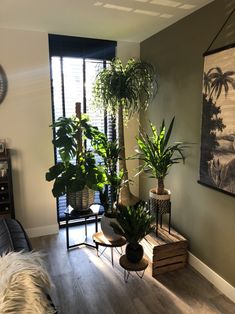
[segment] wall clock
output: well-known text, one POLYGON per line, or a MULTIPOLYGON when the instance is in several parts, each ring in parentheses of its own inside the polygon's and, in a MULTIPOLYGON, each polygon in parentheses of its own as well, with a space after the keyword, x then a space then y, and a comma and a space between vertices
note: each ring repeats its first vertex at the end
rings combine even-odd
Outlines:
POLYGON ((0 104, 2 103, 7 93, 8 85, 7 77, 5 72, 2 66, 0 64, 0 104))

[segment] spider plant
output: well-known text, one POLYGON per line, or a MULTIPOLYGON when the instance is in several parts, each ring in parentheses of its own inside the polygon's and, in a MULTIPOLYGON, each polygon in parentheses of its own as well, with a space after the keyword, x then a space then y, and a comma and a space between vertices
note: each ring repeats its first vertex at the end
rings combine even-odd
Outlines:
POLYGON ((118 128, 120 153, 119 166, 124 172, 124 181, 127 182, 123 187, 121 191, 121 202, 125 205, 135 204, 138 199, 131 194, 128 181, 128 175, 126 163, 124 133, 124 120, 126 121, 142 109, 146 109, 150 102, 154 93, 156 84, 156 77, 153 66, 147 62, 131 59, 130 58, 125 66, 122 63, 120 59, 116 58, 104 69, 99 73, 95 82, 93 89, 93 103, 98 107, 110 112, 115 118, 118 112, 118 128))

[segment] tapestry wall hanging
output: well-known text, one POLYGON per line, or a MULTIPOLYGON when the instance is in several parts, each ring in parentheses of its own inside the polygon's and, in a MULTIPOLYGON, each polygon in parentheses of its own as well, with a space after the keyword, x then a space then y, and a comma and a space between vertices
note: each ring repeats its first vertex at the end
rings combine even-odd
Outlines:
POLYGON ((199 183, 203 184, 229 194, 235 196, 235 47, 230 48, 214 53, 209 53, 205 56, 204 61, 203 94, 202 125, 201 138, 200 178, 199 183))

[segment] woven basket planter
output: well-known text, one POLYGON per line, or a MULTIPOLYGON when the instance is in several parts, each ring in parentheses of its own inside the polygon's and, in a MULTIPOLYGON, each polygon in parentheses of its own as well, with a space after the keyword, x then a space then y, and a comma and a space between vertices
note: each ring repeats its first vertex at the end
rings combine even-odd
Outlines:
POLYGON ((90 206, 90 205, 94 203, 94 199, 95 191, 90 189, 87 187, 85 187, 82 191, 74 192, 68 192, 67 196, 69 205, 76 210, 83 211, 87 211, 90 206))
POLYGON ((154 189, 149 190, 149 199, 150 209, 151 213, 155 215, 156 217, 156 236, 158 233, 158 221, 160 217, 160 225, 162 228, 162 216, 165 214, 169 214, 169 218, 168 223, 169 232, 170 234, 171 222, 171 202, 170 197, 171 199, 171 194, 170 190, 166 190, 167 192, 167 194, 161 195, 157 194, 155 187, 154 189))
POLYGON ((149 191, 150 202, 150 208, 153 213, 156 213, 157 210, 159 214, 169 213, 170 209, 170 201, 171 193, 169 190, 165 190, 169 193, 168 194, 160 195, 157 194, 155 188, 154 188, 149 191))

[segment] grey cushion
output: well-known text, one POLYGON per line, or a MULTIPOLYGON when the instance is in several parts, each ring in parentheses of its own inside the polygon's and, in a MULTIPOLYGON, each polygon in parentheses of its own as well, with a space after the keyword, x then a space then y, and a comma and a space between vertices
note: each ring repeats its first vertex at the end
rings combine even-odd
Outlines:
POLYGON ((15 251, 17 252, 23 250, 28 252, 28 251, 32 250, 32 248, 28 237, 26 233, 21 225, 17 220, 11 219, 1 219, 0 222, 0 255, 11 251, 15 251))

